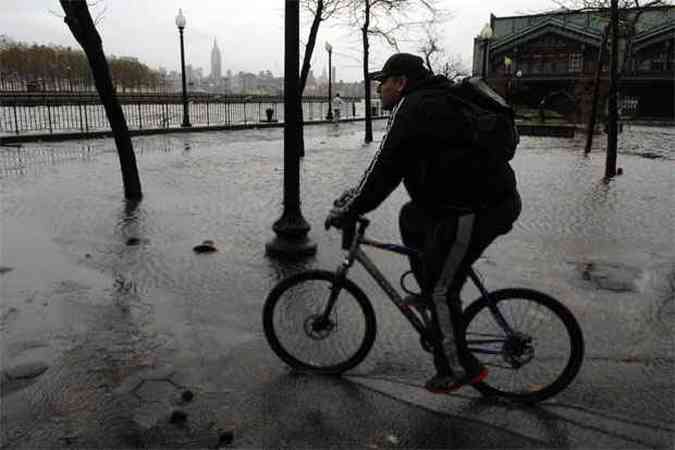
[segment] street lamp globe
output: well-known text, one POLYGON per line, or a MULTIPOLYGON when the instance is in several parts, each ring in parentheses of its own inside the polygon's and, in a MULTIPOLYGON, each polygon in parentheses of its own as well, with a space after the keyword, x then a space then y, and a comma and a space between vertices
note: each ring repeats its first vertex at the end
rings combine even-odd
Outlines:
POLYGON ((177 26, 181 30, 185 28, 186 24, 186 19, 182 12, 182 9, 179 8, 179 11, 177 16, 176 17, 175 22, 177 26))
POLYGON ((189 108, 188 104, 186 83, 185 64, 184 39, 183 37, 186 20, 180 8, 175 22, 179 30, 180 45, 181 67, 182 89, 183 115, 182 127, 191 127, 189 116, 189 108))
POLYGON ((488 45, 489 41, 493 36, 493 31, 489 24, 486 23, 479 35, 483 42, 483 48, 482 76, 483 79, 487 79, 489 73, 488 66, 488 45))
POLYGON ((486 40, 490 40, 493 36, 493 31, 491 27, 490 28, 490 24, 486 23, 480 33, 480 38, 486 40))

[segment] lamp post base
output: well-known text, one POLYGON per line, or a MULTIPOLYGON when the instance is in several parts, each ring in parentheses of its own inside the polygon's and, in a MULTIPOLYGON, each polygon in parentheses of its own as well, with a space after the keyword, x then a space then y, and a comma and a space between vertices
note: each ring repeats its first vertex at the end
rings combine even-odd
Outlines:
POLYGON ((273 225, 273 229, 277 236, 266 244, 266 255, 271 257, 302 258, 315 255, 317 251, 317 245, 307 237, 310 227, 299 211, 292 213, 286 211, 278 221, 273 225))
POLYGON ((291 239, 278 235, 269 242, 265 246, 267 256, 278 258, 299 259, 316 255, 317 250, 317 245, 307 237, 300 239, 291 239))
POLYGON ((181 127, 188 128, 188 127, 192 127, 192 125, 188 122, 183 122, 181 125, 181 127))

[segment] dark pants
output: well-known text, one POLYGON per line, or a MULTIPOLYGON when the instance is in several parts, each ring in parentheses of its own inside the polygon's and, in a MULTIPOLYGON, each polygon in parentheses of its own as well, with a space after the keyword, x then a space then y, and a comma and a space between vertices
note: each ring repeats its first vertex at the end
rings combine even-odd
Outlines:
MULTIPOLYGON (((425 298, 431 298, 435 291, 445 297, 449 313, 449 318, 460 358, 465 365, 476 362, 471 358, 467 360, 466 342, 463 331, 462 308, 460 297, 460 292, 468 277, 468 270, 484 251, 498 236, 508 233, 521 211, 520 197, 516 194, 507 198, 493 207, 469 214, 459 213, 450 213, 442 215, 432 215, 424 211, 411 202, 405 204, 400 211, 399 222, 403 243, 422 252, 423 257, 421 261, 411 258, 411 267, 425 298)), ((434 329, 438 341, 443 338, 443 330, 451 327, 443 325, 445 316, 435 304, 432 313, 434 329)), ((438 367, 438 358, 443 356, 435 352, 438 367)))

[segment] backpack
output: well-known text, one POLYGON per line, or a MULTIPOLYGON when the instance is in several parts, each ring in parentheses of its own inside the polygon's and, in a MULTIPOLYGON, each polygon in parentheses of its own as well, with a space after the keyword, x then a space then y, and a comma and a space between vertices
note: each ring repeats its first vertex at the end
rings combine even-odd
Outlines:
POLYGON ((507 162, 512 159, 520 139, 515 123, 515 115, 511 106, 480 77, 467 77, 461 81, 453 84, 448 95, 452 106, 457 106, 467 122, 469 134, 467 137, 471 146, 481 153, 485 158, 486 162, 491 165, 507 162))

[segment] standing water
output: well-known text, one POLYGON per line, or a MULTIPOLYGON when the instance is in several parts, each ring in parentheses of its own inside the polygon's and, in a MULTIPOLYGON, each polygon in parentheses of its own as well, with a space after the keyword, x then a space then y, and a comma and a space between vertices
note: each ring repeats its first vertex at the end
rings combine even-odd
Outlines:
MULTIPOLYGON (((341 259, 339 234, 323 231, 323 220, 335 197, 358 181, 378 146, 362 144, 362 123, 306 127, 306 156, 301 164, 302 212, 312 227, 309 237, 318 243, 318 256, 303 262, 283 263, 264 256, 265 243, 273 238, 272 225, 281 215, 283 188, 283 130, 273 129, 149 136, 133 138, 145 198, 138 205, 123 202, 118 158, 112 139, 0 147, 0 179, 2 186, 2 239, 0 323, 3 367, 37 361, 62 370, 50 383, 89 385, 76 368, 97 365, 116 383, 135 371, 168 363, 200 368, 218 364, 218 358, 246 345, 264 346, 260 321, 263 299, 280 277, 307 267, 335 268, 341 259), (217 252, 197 255, 192 247, 211 239, 217 252)), ((604 181, 604 136, 598 137, 592 154, 583 156, 584 135, 569 139, 524 136, 513 162, 525 208, 513 231, 493 244, 477 264, 489 287, 524 286, 542 290, 562 300, 577 315, 586 336, 587 358, 579 382, 560 395, 564 400, 584 402, 588 378, 595 380, 592 387, 602 398, 602 387, 635 382, 647 372, 665 383, 673 379, 673 342, 675 250, 674 129, 626 126, 619 140, 619 163, 624 175, 604 181), (641 372, 625 371, 625 361, 638 361, 641 372)), ((367 360, 354 371, 356 375, 423 380, 432 368, 412 332, 359 269, 351 273, 375 304, 379 322, 378 343, 367 360)), ((372 215, 371 236, 398 241, 397 213, 407 196, 401 187, 372 215)), ((607 406, 637 417, 672 417, 672 404, 649 398, 651 391, 637 403, 628 393, 607 406)), ((395 282, 406 267, 406 262, 374 251, 373 258, 395 282)), ((382 136, 384 123, 376 123, 376 136, 382 136)), ((464 302, 477 296, 467 287, 464 302)))

